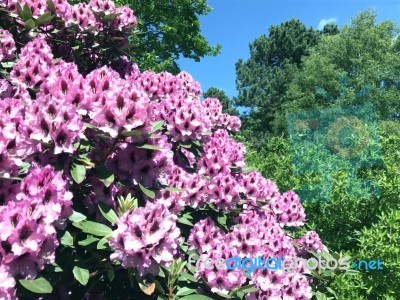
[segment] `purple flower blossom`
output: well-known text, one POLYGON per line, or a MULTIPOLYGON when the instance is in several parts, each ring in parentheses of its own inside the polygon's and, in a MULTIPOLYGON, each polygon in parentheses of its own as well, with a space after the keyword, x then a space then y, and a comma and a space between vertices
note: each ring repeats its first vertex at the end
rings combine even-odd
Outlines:
POLYGON ((124 268, 134 267, 138 270, 141 276, 148 274, 158 275, 159 265, 169 265, 172 261, 178 250, 180 231, 176 226, 176 221, 177 217, 169 212, 164 206, 153 204, 148 202, 145 207, 138 208, 133 211, 129 211, 117 220, 117 229, 114 231, 109 243, 115 252, 110 256, 111 260, 117 260, 121 261, 124 268))
POLYGON ((9 31, 2 29, 0 29, 0 61, 4 61, 11 60, 15 57, 16 46, 12 35, 9 31))

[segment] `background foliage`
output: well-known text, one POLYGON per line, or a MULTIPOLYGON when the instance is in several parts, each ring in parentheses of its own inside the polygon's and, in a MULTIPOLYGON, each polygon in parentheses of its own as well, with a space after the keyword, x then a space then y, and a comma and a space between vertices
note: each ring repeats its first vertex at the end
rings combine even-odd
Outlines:
MULTIPOLYGON (((247 162, 267 176, 277 182, 280 187, 298 189, 305 184, 322 182, 321 174, 297 174, 294 170, 286 124, 286 113, 322 109, 343 105, 375 103, 379 117, 379 132, 383 163, 359 169, 356 175, 360 178, 375 180, 382 190, 379 197, 357 197, 347 192, 348 172, 339 169, 332 174, 334 182, 332 200, 327 202, 309 199, 302 199, 306 209, 309 229, 315 229, 330 249, 360 259, 382 259, 386 268, 382 271, 363 271, 356 275, 350 276, 339 274, 326 281, 320 291, 336 299, 397 299, 399 287, 399 259, 398 250, 400 201, 398 196, 400 191, 399 147, 400 137, 400 125, 398 118, 400 93, 399 76, 400 72, 398 26, 389 20, 377 24, 375 11, 368 10, 357 15, 350 24, 331 34, 320 35, 318 41, 309 46, 305 43, 297 42, 306 50, 300 58, 291 51, 289 61, 298 63, 282 64, 278 71, 283 74, 288 65, 294 71, 281 77, 272 72, 272 79, 264 81, 243 70, 255 70, 264 65, 268 71, 277 69, 273 61, 268 60, 269 55, 259 56, 259 41, 275 40, 274 32, 255 40, 250 49, 251 58, 244 63, 239 60, 237 68, 239 95, 236 103, 249 105, 252 110, 249 115, 243 116, 244 131, 238 139, 247 143, 247 162), (281 83, 280 88, 270 82, 276 80, 281 83), (335 293, 325 290, 329 286, 335 293)), ((310 158, 323 169, 329 168, 331 161, 316 151, 310 158)), ((293 39, 279 48, 285 50, 293 46, 293 39)), ((270 56, 273 52, 267 41, 264 47, 270 56)), ((290 29, 286 23, 279 25, 287 30, 290 37, 290 29)))

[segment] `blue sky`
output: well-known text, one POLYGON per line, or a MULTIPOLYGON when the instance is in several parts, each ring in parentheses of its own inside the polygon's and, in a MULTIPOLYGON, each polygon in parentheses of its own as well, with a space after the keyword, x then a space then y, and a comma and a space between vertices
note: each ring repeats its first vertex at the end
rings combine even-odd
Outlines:
POLYGON ((236 76, 235 69, 235 63, 240 58, 246 60, 249 56, 249 43, 262 34, 267 34, 270 25, 277 25, 294 17, 300 20, 308 27, 318 28, 321 22, 328 20, 334 21, 340 27, 350 23, 352 18, 359 12, 368 8, 374 8, 378 13, 378 21, 389 19, 395 21, 400 27, 400 1, 396 0, 208 0, 208 4, 214 8, 209 14, 200 18, 202 26, 202 33, 212 45, 222 44, 222 53, 215 57, 207 57, 196 63, 188 59, 180 59, 179 64, 182 70, 189 72, 201 85, 204 92, 210 87, 216 87, 222 89, 230 97, 237 95, 235 80, 236 76))

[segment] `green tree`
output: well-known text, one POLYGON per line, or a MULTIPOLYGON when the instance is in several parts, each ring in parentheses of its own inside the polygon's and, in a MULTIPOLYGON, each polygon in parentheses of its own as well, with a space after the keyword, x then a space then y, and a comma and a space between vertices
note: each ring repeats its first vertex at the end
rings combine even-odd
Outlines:
MULTIPOLYGON (((137 28, 138 32, 130 37, 130 41, 135 47, 134 49, 136 54, 133 58, 142 70, 148 69, 156 71, 161 71, 165 70, 175 74, 180 71, 177 61, 181 56, 198 61, 202 58, 209 55, 214 56, 219 54, 221 47, 219 44, 215 46, 211 46, 201 32, 199 17, 203 15, 207 15, 212 9, 205 0, 119 0, 114 2, 118 5, 127 5, 133 10, 138 21, 137 28)), ((71 3, 82 2, 89 2, 80 0, 72 0, 71 3)))
POLYGON ((214 87, 210 87, 203 95, 204 98, 215 98, 219 99, 221 103, 223 108, 222 110, 223 112, 233 116, 237 116, 239 113, 237 109, 233 106, 233 100, 228 97, 223 90, 214 87))
POLYGON ((312 49, 310 55, 304 59, 302 70, 296 74, 296 78, 291 83, 285 96, 288 102, 285 111, 281 111, 281 116, 277 118, 283 127, 285 112, 290 111, 325 108, 337 105, 352 105, 370 102, 375 104, 381 119, 387 119, 400 111, 399 96, 400 80, 399 76, 400 66, 400 60, 397 36, 399 32, 396 24, 390 21, 376 22, 376 12, 368 10, 361 13, 353 19, 351 25, 343 27, 340 34, 324 37, 319 44, 312 49))
MULTIPOLYGON (((298 20, 292 19, 277 26, 271 26, 269 29, 269 35, 262 35, 256 39, 249 45, 250 49, 250 57, 247 61, 239 60, 236 64, 236 70, 237 76, 236 83, 238 91, 238 95, 235 99, 235 104, 251 108, 250 114, 243 119, 244 129, 248 129, 252 136, 258 132, 273 132, 272 124, 276 114, 286 102, 285 95, 289 85, 295 76, 301 66, 301 61, 304 56, 308 55, 309 49, 317 44, 320 39, 321 32, 307 27, 298 20)), ((333 29, 328 32, 332 33, 333 29)))

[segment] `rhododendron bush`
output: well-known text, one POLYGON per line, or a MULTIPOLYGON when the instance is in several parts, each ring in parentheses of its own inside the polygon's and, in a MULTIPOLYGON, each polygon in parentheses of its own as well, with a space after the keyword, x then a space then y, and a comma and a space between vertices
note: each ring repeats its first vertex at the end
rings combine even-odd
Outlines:
POLYGON ((188 73, 182 72, 177 75, 140 70, 126 56, 132 48, 127 41, 136 23, 134 13, 127 7, 116 7, 111 1, 93 0, 88 4, 69 5, 66 1, 0 0, 0 57, 1 63, 0 98, 0 277, 0 299, 151 299, 218 299, 222 298, 269 299, 312 299, 309 270, 302 264, 293 272, 258 270, 247 276, 242 270, 195 268, 185 263, 190 254, 204 255, 214 259, 234 257, 283 257, 306 256, 309 249, 317 252, 326 249, 315 232, 308 232, 303 237, 295 238, 292 231, 304 225, 306 215, 298 197, 293 191, 280 193, 276 184, 246 167, 244 160, 245 148, 229 136, 240 129, 240 119, 222 113, 221 103, 215 98, 200 100, 201 87, 188 73))

